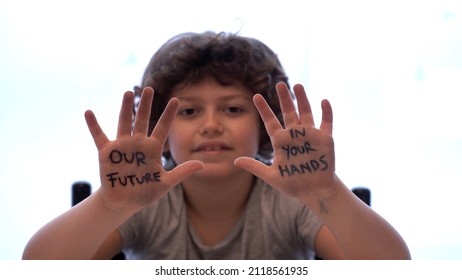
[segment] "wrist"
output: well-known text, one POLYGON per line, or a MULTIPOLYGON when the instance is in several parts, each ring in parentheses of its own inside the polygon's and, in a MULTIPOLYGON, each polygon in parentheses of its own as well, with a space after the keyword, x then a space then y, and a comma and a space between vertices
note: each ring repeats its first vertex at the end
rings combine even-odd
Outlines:
POLYGON ((100 206, 107 211, 119 216, 126 218, 128 218, 142 209, 142 207, 133 205, 129 206, 128 205, 124 205, 121 203, 113 202, 108 199, 108 196, 104 193, 102 189, 104 187, 100 187, 94 194, 97 201, 100 206))
POLYGON ((317 209, 321 212, 325 212, 325 204, 330 201, 334 199, 342 192, 347 188, 342 181, 334 173, 332 180, 328 183, 313 189, 316 190, 305 196, 299 198, 303 203, 313 209, 317 209))

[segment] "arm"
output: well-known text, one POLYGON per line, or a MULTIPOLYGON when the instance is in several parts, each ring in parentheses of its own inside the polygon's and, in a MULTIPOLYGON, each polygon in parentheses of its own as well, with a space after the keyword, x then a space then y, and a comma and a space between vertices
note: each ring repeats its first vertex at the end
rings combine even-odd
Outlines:
POLYGON ((336 250, 332 247, 337 245, 346 259, 410 259, 410 254, 404 241, 396 230, 384 219, 356 197, 353 193, 339 181, 338 191, 330 197, 326 199, 313 199, 309 198, 302 200, 305 204, 310 206, 323 220, 325 224, 325 230, 319 232, 316 242, 317 251, 318 255, 328 259, 331 250, 336 250), (335 239, 327 239, 330 234, 335 239))
MULTIPOLYGON (((23 253, 23 259, 92 259, 100 246, 110 234, 115 229, 122 223, 131 216, 129 212, 125 213, 118 213, 107 208, 104 205, 100 200, 100 190, 97 191, 77 205, 48 223, 37 232, 29 241, 23 253)), ((109 251, 104 255, 112 256, 120 250, 120 244, 114 243, 105 243, 110 246, 102 250, 109 251)))
POLYGON ((168 134, 169 129, 178 109, 178 99, 173 99, 169 103, 154 130, 151 136, 147 136, 150 111, 153 99, 153 92, 152 88, 146 88, 143 92, 132 132, 132 111, 134 99, 133 93, 127 92, 124 96, 120 113, 117 135, 115 141, 110 141, 99 126, 93 113, 89 110, 85 114, 87 124, 98 150, 100 168, 101 186, 96 192, 80 203, 46 225, 33 236, 25 248, 23 255, 23 259, 89 259, 93 257, 110 257, 120 249, 121 243, 117 228, 132 215, 157 200, 186 177, 203 167, 202 163, 195 161, 187 162, 168 172, 163 169, 161 158, 162 150, 168 134))
POLYGON ((274 151, 274 158, 272 166, 267 166, 253 159, 244 157, 236 159, 235 164, 245 169, 259 177, 275 188, 288 195, 295 197, 316 212, 323 221, 325 225, 318 235, 316 247, 321 249, 323 256, 344 257, 348 259, 406 259, 410 257, 407 246, 395 229, 381 217, 356 197, 335 174, 334 142, 332 136, 332 128, 333 116, 330 104, 327 100, 322 100, 322 120, 319 130, 315 127, 310 105, 302 85, 295 85, 294 90, 298 105, 298 114, 286 84, 278 83, 277 90, 284 120, 284 128, 279 122, 261 95, 255 95, 254 101, 270 136, 274 151), (340 253, 329 254, 324 251, 328 249, 334 250, 337 246, 340 253))

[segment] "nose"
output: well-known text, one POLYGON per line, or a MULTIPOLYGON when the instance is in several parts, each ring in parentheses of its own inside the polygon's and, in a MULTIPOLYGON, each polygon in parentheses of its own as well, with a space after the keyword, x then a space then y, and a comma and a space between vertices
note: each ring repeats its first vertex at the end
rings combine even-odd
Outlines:
POLYGON ((210 135, 215 135, 219 134, 223 132, 223 127, 219 117, 217 113, 211 111, 207 111, 203 116, 203 120, 199 129, 200 134, 209 136, 210 135))

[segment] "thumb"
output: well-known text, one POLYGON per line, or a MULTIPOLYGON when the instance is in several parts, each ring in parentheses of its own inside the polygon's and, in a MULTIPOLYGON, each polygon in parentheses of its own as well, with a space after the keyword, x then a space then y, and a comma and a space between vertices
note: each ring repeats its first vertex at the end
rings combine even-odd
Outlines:
POLYGON ((261 162, 252 158, 248 157, 240 157, 236 159, 235 159, 234 163, 235 165, 244 169, 265 181, 270 178, 269 177, 269 172, 267 172, 269 168, 268 166, 261 162))
POLYGON ((167 178, 166 178, 170 184, 170 185, 174 186, 178 184, 184 180, 195 172, 200 170, 203 169, 204 165, 201 161, 196 160, 192 160, 183 163, 177 166, 173 169, 167 173, 167 178))

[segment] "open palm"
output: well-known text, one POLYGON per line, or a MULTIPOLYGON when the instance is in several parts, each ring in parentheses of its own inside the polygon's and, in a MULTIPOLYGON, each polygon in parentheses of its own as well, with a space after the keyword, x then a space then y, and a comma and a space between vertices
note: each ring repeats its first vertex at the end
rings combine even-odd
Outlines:
POLYGON ((304 89, 300 84, 293 87, 298 107, 298 113, 285 83, 278 83, 276 87, 285 124, 280 123, 262 96, 258 94, 254 96, 254 101, 270 137, 274 152, 274 159, 270 167, 254 159, 243 157, 236 159, 235 164, 247 170, 265 181, 272 186, 289 195, 300 198, 318 193, 329 191, 329 186, 332 186, 335 179, 335 166, 334 145, 332 135, 332 126, 333 116, 330 104, 327 100, 322 100, 322 120, 319 130, 315 126, 312 111, 304 89))
POLYGON ((161 158, 163 147, 168 135, 169 129, 177 112, 179 103, 178 99, 172 99, 169 103, 151 135, 147 135, 151 108, 155 92, 150 88, 144 88, 140 103, 132 130, 132 111, 134 100, 134 95, 131 91, 124 94, 118 125, 117 136, 113 141, 109 140, 99 125, 93 113, 89 110, 85 114, 87 124, 98 150, 100 167, 100 175, 102 187, 102 197, 107 205, 112 208, 131 208, 140 209, 156 201, 173 187, 190 175, 204 166, 198 161, 187 162, 168 172, 163 169, 161 158))

